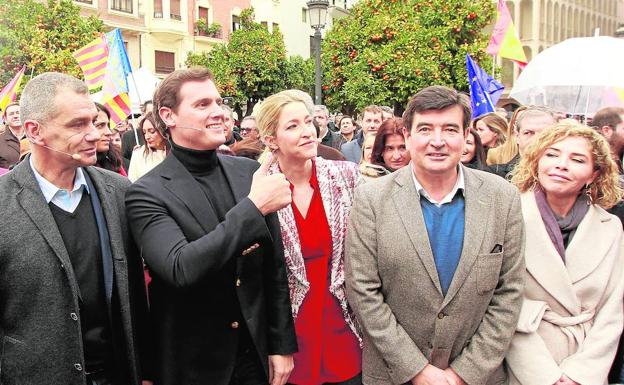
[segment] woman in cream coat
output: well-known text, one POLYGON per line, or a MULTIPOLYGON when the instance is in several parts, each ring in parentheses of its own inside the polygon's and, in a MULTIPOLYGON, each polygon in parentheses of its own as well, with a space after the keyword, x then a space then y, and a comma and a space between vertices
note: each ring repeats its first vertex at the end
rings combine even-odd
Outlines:
POLYGON ((545 130, 535 140, 516 169, 512 180, 522 193, 522 207, 526 230, 526 286, 520 320, 506 359, 511 384, 536 385, 601 385, 607 383, 607 376, 616 352, 618 341, 623 328, 624 258, 622 228, 618 218, 604 211, 621 199, 622 192, 618 186, 617 167, 611 158, 607 142, 594 130, 576 123, 564 122, 545 130))
POLYGON ((145 144, 144 145, 134 149, 132 154, 128 172, 128 177, 132 183, 134 182, 162 162, 165 158, 167 154, 167 141, 157 128, 156 122, 152 112, 147 112, 140 122, 137 133, 144 137, 145 144))

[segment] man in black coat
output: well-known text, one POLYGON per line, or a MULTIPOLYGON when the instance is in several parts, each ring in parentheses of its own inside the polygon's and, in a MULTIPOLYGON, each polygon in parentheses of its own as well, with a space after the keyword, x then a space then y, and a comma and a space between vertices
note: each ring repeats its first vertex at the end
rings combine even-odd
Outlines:
POLYGON ((131 229, 152 276, 150 287, 151 319, 155 329, 156 383, 164 385, 193 384, 232 385, 284 385, 293 367, 292 355, 297 349, 278 219, 274 212, 291 202, 290 186, 283 175, 266 176, 267 164, 258 169, 258 163, 247 159, 218 155, 215 150, 225 142, 224 119, 220 96, 208 70, 201 68, 176 71, 163 80, 155 94, 154 107, 157 123, 170 137, 172 149, 168 157, 131 187, 126 196, 127 210, 131 229))
POLYGON ((32 153, 0 180, 0 333, 2 344, 0 367, 0 383, 4 385, 40 384, 59 385, 141 385, 142 379, 139 350, 145 346, 147 308, 142 263, 130 236, 125 217, 124 197, 129 181, 121 176, 92 166, 96 161, 96 144, 100 136, 93 123, 98 114, 84 83, 70 76, 58 73, 44 73, 31 80, 22 93, 21 108, 25 131, 30 141, 32 153))

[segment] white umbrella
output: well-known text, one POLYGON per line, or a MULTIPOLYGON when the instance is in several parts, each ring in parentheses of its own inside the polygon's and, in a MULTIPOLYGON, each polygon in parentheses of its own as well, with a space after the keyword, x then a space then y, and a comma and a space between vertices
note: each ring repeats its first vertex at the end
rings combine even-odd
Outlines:
POLYGON ((603 36, 598 37, 576 38, 568 39, 541 52, 529 62, 516 81, 509 96, 524 104, 546 105, 558 111, 574 114, 590 114, 606 106, 624 106, 624 71, 621 66, 624 61, 624 40, 603 36))

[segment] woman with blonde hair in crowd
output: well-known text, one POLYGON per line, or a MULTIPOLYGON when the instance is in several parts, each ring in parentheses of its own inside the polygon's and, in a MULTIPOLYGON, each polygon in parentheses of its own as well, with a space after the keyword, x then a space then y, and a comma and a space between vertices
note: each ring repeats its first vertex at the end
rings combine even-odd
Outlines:
POLYGON ((362 177, 359 181, 362 183, 391 173, 383 166, 372 163, 372 155, 374 146, 376 139, 376 133, 369 133, 364 135, 364 140, 362 146, 362 156, 359 165, 359 171, 362 177))
POLYGON ((143 137, 145 144, 135 149, 132 154, 128 173, 128 177, 133 183, 163 161, 166 157, 167 153, 167 140, 159 131, 153 114, 150 110, 140 121, 137 133, 143 137))
POLYGON ((604 210, 621 200, 622 192, 618 184, 618 169, 611 157, 608 142, 596 131, 578 123, 561 122, 542 131, 526 149, 520 162, 514 171, 512 181, 520 190, 523 215, 526 230, 525 253, 526 263, 524 300, 518 325, 506 358, 511 384, 536 385, 606 385, 608 373, 615 355, 624 320, 624 255, 622 226, 618 219, 604 210))
POLYGON ((472 126, 477 132, 480 137, 481 141, 486 153, 491 149, 498 147, 507 141, 509 127, 506 120, 496 113, 488 113, 473 120, 472 126))
POLYGON ((347 385, 361 384, 361 339, 355 318, 346 299, 344 276, 344 249, 347 221, 358 176, 357 165, 344 161, 332 161, 317 157, 317 137, 313 122, 313 104, 311 98, 301 91, 287 90, 273 95, 263 101, 256 115, 261 137, 271 154, 265 158, 264 162, 273 162, 269 169, 268 174, 283 173, 291 185, 293 203, 278 212, 286 262, 290 294, 299 350, 294 356, 294 368, 288 383, 299 385, 317 385, 329 383, 347 385))

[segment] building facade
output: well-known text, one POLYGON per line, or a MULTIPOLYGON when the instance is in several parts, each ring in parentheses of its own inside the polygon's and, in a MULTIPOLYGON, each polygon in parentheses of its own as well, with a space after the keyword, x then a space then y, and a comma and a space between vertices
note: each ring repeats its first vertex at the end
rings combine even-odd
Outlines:
MULTIPOLYGON (((614 36, 619 24, 622 20, 621 14, 624 2, 620 0, 507 0, 506 4, 512 16, 526 55, 529 61, 543 50, 568 38, 593 36, 597 33, 602 36, 614 36)), ((501 67, 502 80, 506 87, 506 94, 510 91, 513 85, 513 81, 519 73, 519 68, 509 60, 498 58, 497 64, 501 67)))
MULTIPOLYGON (((283 35, 288 57, 297 55, 307 59, 312 56, 311 50, 313 46, 311 40, 314 33, 310 26, 307 4, 307 0, 251 0, 251 4, 254 8, 256 21, 266 26, 271 32, 275 28, 279 28, 283 35)), ((324 28, 323 33, 331 28, 334 20, 344 17, 348 15, 348 9, 357 1, 353 0, 329 0, 330 6, 328 10, 326 27, 324 28)))
POLYGON ((197 52, 208 51, 217 44, 225 43, 233 30, 240 27, 238 16, 242 10, 251 6, 250 0, 77 0, 73 2, 80 6, 82 15, 95 15, 104 22, 107 29, 120 28, 133 69, 144 67, 161 77, 177 69, 185 67, 185 62, 188 52, 197 52))

